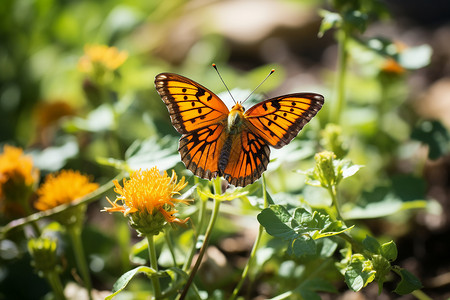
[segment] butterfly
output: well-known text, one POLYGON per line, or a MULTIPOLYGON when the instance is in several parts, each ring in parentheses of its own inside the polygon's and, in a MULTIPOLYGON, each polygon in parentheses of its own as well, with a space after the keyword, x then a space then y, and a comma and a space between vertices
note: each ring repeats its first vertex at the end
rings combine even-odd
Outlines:
POLYGON ((317 113, 321 108, 324 102, 324 96, 314 93, 297 93, 280 96, 263 101, 245 110, 241 102, 237 102, 230 111, 222 100, 208 89, 196 82, 183 76, 171 73, 161 73, 155 77, 155 87, 168 109, 173 127, 181 134, 178 151, 185 166, 197 176, 210 180, 220 175, 232 185, 243 187, 259 179, 269 163, 270 150, 269 146, 280 148, 288 144, 299 132, 317 113))

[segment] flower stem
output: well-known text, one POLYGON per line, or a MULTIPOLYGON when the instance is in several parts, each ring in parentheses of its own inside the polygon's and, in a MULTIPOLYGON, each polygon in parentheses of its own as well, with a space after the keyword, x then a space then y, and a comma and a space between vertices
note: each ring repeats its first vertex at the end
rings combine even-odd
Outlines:
MULTIPOLYGON (((192 282, 199 267, 209 242, 213 228, 217 219, 220 206, 221 202, 220 200, 214 199, 214 206, 210 220, 205 234, 204 241, 201 248, 196 262, 192 270, 187 282, 179 299, 182 300, 186 297, 187 293, 192 282)), ((215 194, 217 195, 221 193, 220 186, 220 177, 213 180, 215 194)))
MULTIPOLYGON (((232 300, 236 299, 249 271, 253 264, 254 260, 256 257, 256 252, 260 242, 263 231, 263 227, 260 223, 259 227, 258 234, 256 238, 248 260, 246 265, 242 273, 241 278, 234 290, 230 298, 232 300)), ((267 194, 264 174, 263 173, 262 180, 263 195, 264 201, 264 208, 268 208, 267 194)))
POLYGON ((201 203, 199 215, 199 221, 197 233, 197 237, 194 236, 193 243, 191 250, 183 266, 182 270, 186 272, 191 265, 192 261, 197 249, 196 245, 197 245, 198 236, 202 229, 204 225, 206 218, 206 214, 207 200, 202 200, 201 203))
MULTIPOLYGON (((150 267, 154 269, 157 273, 158 269, 157 258, 156 254, 156 250, 154 242, 154 236, 152 235, 148 235, 147 237, 149 253, 150 261, 150 267)), ((157 277, 152 276, 151 278, 153 285, 154 290, 155 298, 158 299, 161 297, 161 290, 159 280, 159 278, 157 277)))
POLYGON ((421 290, 414 290, 414 291, 410 293, 418 299, 421 300, 430 300, 433 298, 431 298, 427 295, 421 290))
POLYGON ((64 294, 63 289, 60 278, 56 270, 46 272, 45 276, 49 283, 52 289, 54 296, 55 300, 65 300, 66 298, 64 294))
POLYGON ((174 266, 175 268, 177 265, 175 252, 171 238, 170 231, 168 230, 166 230, 164 236, 168 247, 171 254, 174 266))
POLYGON ((81 238, 81 225, 80 221, 75 223, 67 226, 67 229, 73 245, 75 258, 80 274, 88 293, 89 299, 92 300, 92 285, 90 277, 89 270, 84 252, 83 246, 81 238))
POLYGON ((330 111, 330 119, 332 123, 339 124, 340 122, 343 106, 344 108, 345 96, 345 88, 347 65, 348 60, 347 45, 348 37, 347 33, 344 29, 340 29, 337 34, 338 34, 338 68, 336 76, 336 96, 333 103, 333 107, 330 111))
POLYGON ((339 220, 343 220, 342 216, 341 216, 339 207, 337 199, 337 193, 336 186, 334 185, 329 185, 327 189, 331 197, 332 201, 332 205, 334 206, 337 216, 337 217, 339 220))

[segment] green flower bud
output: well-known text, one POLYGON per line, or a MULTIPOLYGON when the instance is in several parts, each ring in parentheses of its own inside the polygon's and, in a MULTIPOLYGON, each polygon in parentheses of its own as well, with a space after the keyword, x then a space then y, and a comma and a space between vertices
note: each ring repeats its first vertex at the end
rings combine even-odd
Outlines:
POLYGON ((49 272, 53 272, 57 269, 59 269, 58 259, 57 252, 57 240, 45 237, 40 238, 32 239, 28 241, 28 249, 30 254, 32 258, 32 264, 41 276, 49 272))
POLYGON ((315 158, 316 164, 313 171, 313 177, 320 182, 321 186, 326 188, 337 185, 342 178, 339 176, 338 172, 335 171, 335 167, 334 160, 336 157, 333 152, 326 151, 322 151, 324 152, 316 153, 315 158))

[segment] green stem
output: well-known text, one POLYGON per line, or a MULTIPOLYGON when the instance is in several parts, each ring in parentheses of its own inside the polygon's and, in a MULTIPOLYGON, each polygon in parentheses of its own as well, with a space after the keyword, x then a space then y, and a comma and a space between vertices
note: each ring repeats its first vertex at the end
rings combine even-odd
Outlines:
POLYGON ((340 211, 337 199, 337 190, 335 185, 330 185, 327 189, 331 197, 332 201, 332 205, 334 206, 337 216, 338 219, 343 221, 343 219, 340 213, 340 211))
POLYGON ((182 269, 183 271, 187 272, 192 263, 193 258, 197 250, 196 244, 197 245, 198 238, 206 220, 206 214, 207 200, 202 200, 201 203, 199 215, 199 221, 197 235, 198 236, 194 237, 194 238, 190 253, 189 252, 188 258, 185 262, 182 269))
MULTIPOLYGON (((154 242, 154 236, 152 235, 148 235, 147 237, 149 253, 150 261, 150 267, 154 269, 157 273, 158 269, 158 265, 157 261, 156 250, 154 242)), ((155 297, 156 299, 160 299, 161 295, 161 290, 160 286, 159 279, 158 277, 152 276, 151 278, 153 285, 155 297)))
POLYGON ((340 29, 337 34, 338 34, 338 68, 336 76, 336 97, 330 110, 330 119, 332 123, 339 124, 341 117, 345 101, 345 91, 346 75, 348 58, 347 47, 348 36, 345 29, 340 29))
POLYGON ((171 254, 174 266, 175 268, 177 265, 176 259, 175 252, 171 238, 170 231, 168 230, 166 230, 164 236, 170 252, 171 254))
MULTIPOLYGON (((256 257, 256 253, 263 233, 263 227, 260 223, 259 227, 258 234, 255 241, 248 260, 246 265, 242 273, 241 278, 234 290, 230 298, 232 300, 236 299, 250 269, 251 268, 256 257)), ((264 174, 263 173, 262 180, 263 195, 264 203, 264 208, 268 208, 267 194, 264 174)))
POLYGON ((92 285, 90 277, 89 270, 84 252, 83 246, 81 238, 81 222, 77 222, 67 226, 67 229, 72 242, 73 248, 74 253, 76 261, 81 277, 88 292, 89 299, 92 300, 92 285))
MULTIPOLYGON (((192 270, 187 282, 179 299, 182 300, 186 297, 187 293, 192 282, 200 265, 200 264, 208 246, 209 240, 211 236, 212 230, 214 226, 217 219, 221 202, 220 200, 214 199, 214 206, 211 218, 206 231, 204 241, 201 248, 196 262, 192 270)), ((216 195, 221 193, 220 178, 217 178, 213 181, 214 185, 214 190, 216 195)))
POLYGON ((46 272, 45 276, 49 283, 52 289, 54 296, 55 300, 65 300, 66 298, 63 291, 63 287, 58 274, 56 271, 48 271, 50 272, 46 272))
POLYGON ((411 294, 417 298, 417 299, 422 300, 432 300, 432 298, 431 298, 427 295, 421 290, 414 290, 411 294))

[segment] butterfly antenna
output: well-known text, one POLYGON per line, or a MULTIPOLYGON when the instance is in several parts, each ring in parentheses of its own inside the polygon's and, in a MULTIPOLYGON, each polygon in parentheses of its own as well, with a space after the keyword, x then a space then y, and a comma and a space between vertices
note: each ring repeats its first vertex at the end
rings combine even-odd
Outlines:
POLYGON ((224 81, 217 68, 216 64, 212 64, 213 67, 216 71, 219 77, 226 88, 231 97, 235 104, 236 104, 236 102, 230 91, 224 81))
POLYGON ((242 104, 249 99, 252 94, 267 80, 269 76, 273 74, 275 71, 275 69, 272 69, 262 82, 249 94, 241 104, 242 104))

